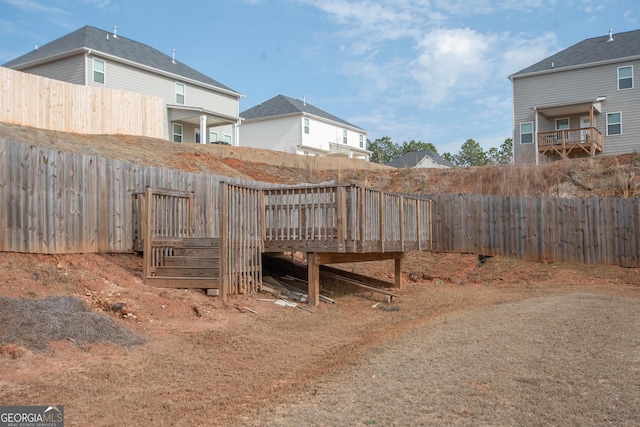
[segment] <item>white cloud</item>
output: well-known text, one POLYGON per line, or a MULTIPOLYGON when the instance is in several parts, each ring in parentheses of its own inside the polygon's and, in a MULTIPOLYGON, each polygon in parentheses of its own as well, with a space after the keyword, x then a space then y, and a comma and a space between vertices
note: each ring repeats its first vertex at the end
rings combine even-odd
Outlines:
POLYGON ((31 0, 6 0, 7 3, 20 9, 26 12, 33 13, 61 14, 69 15, 69 13, 61 9, 55 7, 47 6, 41 3, 31 0))
POLYGON ((560 50, 558 46, 558 42, 556 34, 551 32, 547 32, 537 37, 529 37, 525 34, 521 34, 517 36, 512 36, 508 34, 503 35, 504 43, 502 49, 500 68, 502 69, 505 77, 531 65, 560 50))
POLYGON ((81 0, 84 2, 83 3, 95 6, 101 9, 106 9, 110 7, 111 5, 111 0, 81 0))
POLYGON ((418 43, 417 48, 420 52, 414 62, 410 65, 413 77, 420 87, 421 103, 422 108, 434 107, 446 100, 450 100, 454 93, 460 94, 466 91, 481 88, 487 79, 492 76, 493 60, 490 54, 493 45, 498 38, 493 35, 484 35, 465 27, 464 29, 439 29, 428 32, 418 43))
POLYGON ((624 21, 631 24, 637 24, 638 20, 637 15, 637 11, 628 10, 623 13, 624 21))

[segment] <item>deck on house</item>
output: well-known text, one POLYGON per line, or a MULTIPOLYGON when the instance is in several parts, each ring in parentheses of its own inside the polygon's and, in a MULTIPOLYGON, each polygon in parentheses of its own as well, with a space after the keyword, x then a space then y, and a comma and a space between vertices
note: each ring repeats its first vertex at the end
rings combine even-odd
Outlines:
POLYGON ((148 188, 140 208, 141 226, 145 256, 144 271, 145 283, 157 286, 190 287, 218 289, 223 299, 232 294, 255 292, 260 290, 262 279, 262 253, 304 252, 307 256, 309 305, 319 305, 319 266, 325 264, 385 260, 395 260, 395 286, 402 289, 401 275, 403 258, 406 251, 431 249, 431 201, 379 191, 353 185, 309 185, 281 188, 256 188, 222 182, 219 194, 219 222, 220 236, 216 238, 196 237, 192 235, 193 199, 189 193, 148 188), (153 206, 148 211, 144 206, 153 206))

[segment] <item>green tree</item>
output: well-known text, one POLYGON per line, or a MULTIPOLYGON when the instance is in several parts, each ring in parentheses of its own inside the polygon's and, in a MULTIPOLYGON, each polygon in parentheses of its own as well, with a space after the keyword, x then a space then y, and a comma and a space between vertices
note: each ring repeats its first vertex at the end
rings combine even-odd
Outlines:
POLYGON ((487 154, 492 164, 499 165, 504 165, 511 164, 513 159, 513 142, 512 138, 506 138, 502 145, 498 148, 493 147, 489 150, 487 154))
POLYGON ((373 162, 384 164, 406 153, 418 151, 425 151, 429 150, 437 154, 437 148, 431 143, 412 140, 408 141, 404 141, 402 145, 399 145, 391 141, 390 137, 386 136, 373 141, 367 140, 367 149, 372 152, 371 159, 369 159, 373 162))
POLYGON ((386 137, 379 138, 373 141, 367 140, 367 150, 371 151, 372 153, 370 161, 381 164, 386 163, 395 158, 399 156, 400 149, 397 144, 394 144, 388 136, 384 136, 386 137))
POLYGON ((437 155, 437 149, 432 143, 412 140, 409 141, 404 141, 400 149, 400 154, 404 154, 412 152, 423 151, 431 151, 437 155))
POLYGON ((478 142, 472 139, 468 139, 462 146, 458 154, 454 156, 454 164, 465 167, 472 166, 482 166, 490 164, 491 161, 478 142))
POLYGON ((448 152, 446 152, 442 154, 441 157, 455 164, 455 156, 448 152))

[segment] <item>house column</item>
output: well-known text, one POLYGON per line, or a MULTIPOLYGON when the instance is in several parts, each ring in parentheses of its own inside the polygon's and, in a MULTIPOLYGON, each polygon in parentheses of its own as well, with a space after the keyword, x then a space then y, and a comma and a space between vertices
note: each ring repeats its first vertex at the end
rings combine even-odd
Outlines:
POLYGON ((539 163, 539 154, 538 137, 539 125, 538 127, 539 121, 539 113, 536 106, 535 108, 534 106, 535 116, 534 130, 535 156, 535 164, 538 165, 539 163))
POLYGON ((239 127, 238 122, 234 122, 232 125, 233 134, 233 138, 232 145, 235 146, 239 146, 239 127))
POLYGON ((203 144, 207 144, 208 135, 207 134, 207 115, 203 114, 201 115, 200 116, 200 143, 203 144))

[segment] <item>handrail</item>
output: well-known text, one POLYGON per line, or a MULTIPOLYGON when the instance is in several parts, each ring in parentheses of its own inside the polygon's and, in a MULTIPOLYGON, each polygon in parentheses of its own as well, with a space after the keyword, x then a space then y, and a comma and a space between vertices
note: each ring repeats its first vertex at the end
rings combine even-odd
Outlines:
POLYGON ((602 144, 602 133, 594 127, 589 127, 587 128, 578 128, 558 130, 538 133, 538 145, 540 146, 561 145, 583 143, 594 143, 601 148, 602 144))

